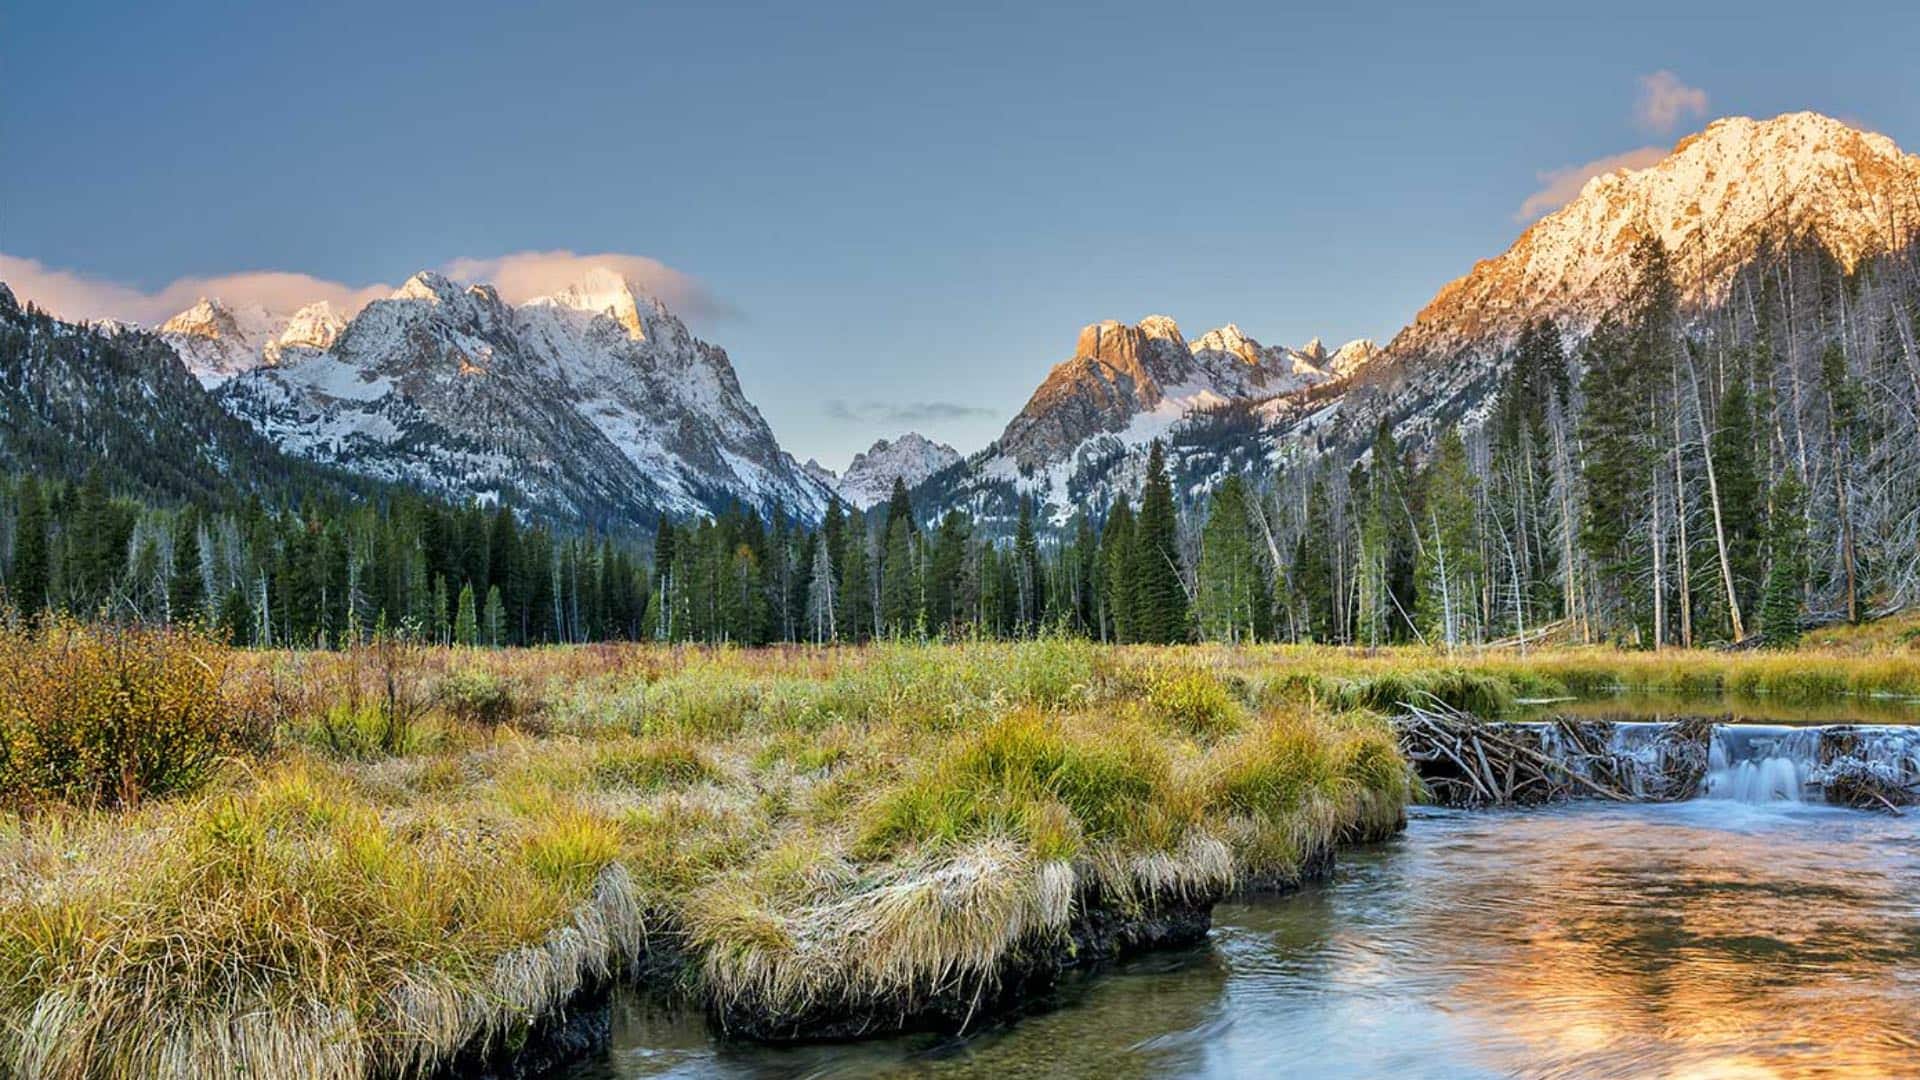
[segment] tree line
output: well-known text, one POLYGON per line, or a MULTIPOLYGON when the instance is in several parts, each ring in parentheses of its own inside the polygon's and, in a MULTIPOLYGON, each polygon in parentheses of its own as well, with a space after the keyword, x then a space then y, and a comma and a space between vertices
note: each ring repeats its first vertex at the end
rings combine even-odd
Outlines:
POLYGON ((735 507, 703 519, 662 525, 650 545, 549 532, 500 507, 455 507, 401 494, 363 501, 328 494, 287 509, 155 509, 112 494, 97 472, 78 485, 18 479, 0 491, 0 582, 13 605, 161 621, 201 618, 248 645, 344 644, 386 628, 436 642, 512 645, 616 639, 754 644, 1077 634, 1108 642, 1299 641, 1368 645, 1416 642, 1445 647, 1558 638, 1653 647, 1795 637, 1809 622, 1870 617, 1920 600, 1920 279, 1910 253, 1845 271, 1820 249, 1785 245, 1745 269, 1705 313, 1684 311, 1666 250, 1652 237, 1638 241, 1621 307, 1578 335, 1544 320, 1529 325, 1503 356, 1497 386, 1461 422, 1434 433, 1420 415, 1382 418, 1364 453, 1208 477, 1177 498, 1161 443, 1151 445, 1142 485, 1102 508, 1048 521, 1028 499, 1007 536, 957 509, 923 517, 899 483, 886 503, 862 513, 835 504, 818 526, 735 507))

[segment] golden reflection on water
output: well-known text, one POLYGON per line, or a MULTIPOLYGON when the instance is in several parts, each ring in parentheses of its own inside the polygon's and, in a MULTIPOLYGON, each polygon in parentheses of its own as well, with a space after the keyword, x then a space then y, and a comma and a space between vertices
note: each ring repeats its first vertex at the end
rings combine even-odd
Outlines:
POLYGON ((575 1074, 586 1079, 655 1076, 828 1077, 1080 1077, 1113 1080, 1167 1076, 1418 1077, 1920 1077, 1920 818, 1698 801, 1664 806, 1577 806, 1508 813, 1417 812, 1405 838, 1346 856, 1333 883, 1292 897, 1221 904, 1210 947, 1146 956, 1072 984, 1044 1011, 959 1038, 917 1037, 781 1050, 716 1043, 699 1020, 628 1002, 616 1019, 615 1052, 575 1074))
MULTIPOLYGON (((1401 926, 1351 926, 1341 936, 1386 935, 1402 975, 1442 987, 1434 1001, 1481 1031, 1466 1048, 1489 1071, 1530 1075, 1723 1077, 1829 1075, 1920 1076, 1920 940, 1914 833, 1885 820, 1824 809, 1787 810, 1698 802, 1669 807, 1503 814, 1429 822, 1454 831, 1444 842, 1411 851, 1396 887, 1416 891, 1398 906, 1408 918, 1401 926)), ((1381 951, 1381 942, 1347 940, 1335 951, 1365 956, 1381 951)), ((1348 978, 1372 981, 1374 960, 1348 978)))

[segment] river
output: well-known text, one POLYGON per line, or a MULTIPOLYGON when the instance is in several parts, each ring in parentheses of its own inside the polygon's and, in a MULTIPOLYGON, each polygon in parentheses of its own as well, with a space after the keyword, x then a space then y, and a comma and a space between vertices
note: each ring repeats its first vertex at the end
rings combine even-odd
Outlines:
POLYGON ((1568 804, 1545 809, 1469 812, 1417 809, 1403 838, 1345 854, 1332 881, 1291 897, 1220 904, 1208 946, 1142 957, 1066 985, 1045 1010, 959 1038, 909 1037, 789 1050, 715 1042, 701 1019, 634 999, 617 1005, 614 1049, 573 1075, 600 1079, 665 1076, 1088 1076, 1112 1080, 1140 1076, 1783 1076, 1846 1073, 1884 1076, 1920 1073, 1920 820, 1803 804, 1703 800, 1657 805, 1568 804))

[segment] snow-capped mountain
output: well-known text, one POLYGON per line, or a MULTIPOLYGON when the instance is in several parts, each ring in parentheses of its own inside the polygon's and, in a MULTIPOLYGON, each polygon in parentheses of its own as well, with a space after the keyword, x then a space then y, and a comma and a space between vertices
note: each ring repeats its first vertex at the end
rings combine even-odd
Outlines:
POLYGON ((291 354, 326 350, 347 324, 330 303, 321 301, 302 307, 290 314, 277 313, 255 304, 232 308, 215 298, 201 298, 195 305, 160 324, 158 335, 172 346, 190 372, 206 387, 215 388, 233 377, 261 366, 277 365, 291 354))
POLYGON ((1035 497, 1060 522, 1077 506, 1098 506, 1137 481, 1147 445, 1187 428, 1262 409, 1310 389, 1332 385, 1365 366, 1377 353, 1370 341, 1353 341, 1330 354, 1318 338, 1299 348, 1263 345, 1231 322, 1188 343, 1174 319, 1154 314, 1131 326, 1111 319, 1082 328, 1072 357, 1055 366, 997 441, 921 498, 928 508, 960 502, 989 517, 1007 508, 1009 490, 1035 497))
POLYGON ((961 455, 951 446, 935 442, 915 432, 909 432, 893 440, 879 439, 868 451, 856 454, 843 474, 836 475, 810 460, 807 468, 830 483, 847 502, 857 508, 864 509, 888 500, 896 478, 909 488, 917 487, 935 474, 961 461, 961 455))
POLYGON ((0 284, 0 468, 76 482, 95 469, 109 478, 116 490, 165 501, 327 494, 338 497, 365 497, 375 486, 287 456, 253 428, 223 411, 200 383, 177 361, 175 351, 157 335, 115 322, 70 323, 21 307, 6 284, 0 284))
POLYGON ((516 306, 504 303, 490 285, 460 286, 434 272, 418 273, 386 299, 374 301, 342 325, 316 306, 303 309, 282 324, 242 319, 207 301, 168 324, 170 341, 186 335, 203 380, 217 385, 220 404, 298 456, 457 499, 517 496, 542 513, 602 526, 621 526, 717 510, 731 502, 817 519, 832 493, 782 451, 760 413, 745 397, 725 351, 695 338, 665 306, 611 272, 595 270, 572 286, 516 306))
POLYGON ((1819 114, 1804 111, 1763 121, 1740 117, 1714 121, 1702 132, 1679 141, 1670 155, 1644 170, 1618 170, 1591 179, 1574 200, 1530 226, 1504 253, 1445 286, 1388 348, 1397 353, 1433 353, 1509 342, 1530 319, 1550 315, 1573 333, 1585 333, 1625 296, 1628 255, 1635 241, 1649 232, 1660 235, 1670 254, 1676 283, 1687 301, 1698 304, 1720 300, 1737 273, 1767 242, 1778 244, 1787 237, 1816 241, 1850 270, 1863 259, 1906 243, 1920 224, 1920 157, 1903 153, 1891 140, 1819 114))
POLYGON ((1334 452, 1350 458, 1363 452, 1384 417, 1406 445, 1418 448, 1452 421, 1472 418, 1497 387, 1507 351, 1529 321, 1551 316, 1574 346, 1627 296, 1633 244, 1651 231, 1663 238, 1687 310, 1700 315, 1729 300, 1732 285, 1767 252, 1789 244, 1817 244, 1848 270, 1920 237, 1920 157, 1903 153, 1891 140, 1813 113, 1795 113, 1768 120, 1724 119, 1681 141, 1668 157, 1646 169, 1617 171, 1591 179, 1575 199, 1527 228, 1508 250, 1444 287, 1384 349, 1362 339, 1329 352, 1317 341, 1295 350, 1262 347, 1229 324, 1187 344, 1171 320, 1154 316, 1133 327, 1109 321, 1083 329, 1073 358, 1055 367, 996 444, 969 459, 964 477, 943 480, 921 496, 922 504, 961 503, 989 516, 1009 514, 1019 495, 1033 495, 1060 522, 1077 507, 1097 508, 1138 484, 1146 442, 1157 436, 1167 440, 1172 469, 1192 496, 1229 471, 1269 472, 1289 462, 1334 452))
POLYGON ((1327 352, 1317 339, 1302 349, 1263 346, 1232 324, 1209 331, 1189 346, 1174 319, 1154 314, 1131 326, 1110 319, 1081 329, 1073 357, 1055 366, 996 443, 997 452, 1022 471, 1043 468, 1069 460, 1087 441, 1111 434, 1127 444, 1143 444, 1189 414, 1248 400, 1290 393, 1331 380, 1327 352))
POLYGON ((1920 156, 1905 154, 1890 139, 1815 113, 1800 112, 1765 120, 1725 118, 1680 141, 1667 157, 1645 169, 1616 171, 1590 179, 1574 200, 1525 229, 1508 250, 1445 286, 1388 345, 1381 361, 1370 364, 1337 418, 1322 417, 1319 435, 1355 444, 1385 415, 1405 442, 1418 445, 1452 417, 1467 416, 1491 394, 1505 351, 1529 321, 1552 317, 1571 346, 1584 339, 1604 316, 1618 308, 1631 284, 1630 254, 1636 241, 1651 232, 1664 241, 1684 306, 1697 316, 1724 304, 1740 274, 1768 252, 1792 244, 1818 246, 1849 271, 1876 255, 1900 249, 1920 238, 1920 156))

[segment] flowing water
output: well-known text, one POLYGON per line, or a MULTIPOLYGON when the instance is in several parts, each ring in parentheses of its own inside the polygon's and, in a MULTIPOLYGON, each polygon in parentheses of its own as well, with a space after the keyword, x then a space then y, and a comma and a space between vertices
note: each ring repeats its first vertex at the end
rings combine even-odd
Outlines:
MULTIPOLYGON (((1624 805, 1582 801, 1523 811, 1415 810, 1403 838, 1343 854, 1332 881, 1291 897, 1222 903, 1206 946, 1145 956, 1070 981, 1035 1013, 958 1037, 898 1037, 851 1044, 779 1049, 715 1042, 701 1018, 634 998, 616 1004, 614 1049, 572 1075, 600 1079, 663 1076, 1083 1076, 1114 1080, 1150 1076, 1920 1076, 1920 812, 1898 817, 1822 805, 1808 774, 1817 766, 1818 730, 1759 724, 1716 733, 1701 796, 1682 802, 1624 805)), ((1919 744, 1913 730, 1877 727, 1865 753, 1903 768, 1919 744)), ((1616 736, 1630 752, 1649 740, 1636 732, 1616 736)))

